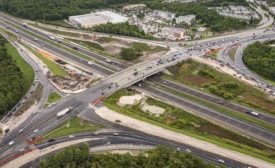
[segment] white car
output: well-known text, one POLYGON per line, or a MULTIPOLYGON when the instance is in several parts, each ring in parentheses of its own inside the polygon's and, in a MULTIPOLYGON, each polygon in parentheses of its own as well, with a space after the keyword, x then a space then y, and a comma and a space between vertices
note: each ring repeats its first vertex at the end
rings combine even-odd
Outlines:
POLYGON ((112 63, 112 61, 108 59, 104 60, 109 63, 112 63))
POLYGON ((76 136, 72 135, 67 136, 70 138, 74 138, 76 136))
POLYGON ((94 64, 90 61, 88 61, 89 66, 90 65, 92 65, 94 64))
POLYGON ((14 141, 10 141, 9 143, 9 147, 10 146, 14 144, 14 141))
POLYGON ((21 129, 17 132, 19 133, 23 132, 23 129, 21 129))
POLYGON ((250 114, 254 116, 258 116, 260 114, 258 113, 254 111, 253 110, 250 114))
POLYGON ((191 150, 187 148, 185 151, 189 153, 191 153, 191 150))
POLYGON ((218 159, 219 164, 220 163, 224 163, 223 164, 226 162, 222 159, 218 159))
POLYGON ((34 133, 38 132, 38 129, 36 129, 33 131, 34 133))

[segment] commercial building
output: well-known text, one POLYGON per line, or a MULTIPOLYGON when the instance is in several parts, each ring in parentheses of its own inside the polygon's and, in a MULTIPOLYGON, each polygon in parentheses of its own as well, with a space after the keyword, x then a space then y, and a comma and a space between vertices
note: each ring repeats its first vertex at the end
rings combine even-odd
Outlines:
POLYGON ((69 19, 69 20, 73 26, 80 28, 89 28, 93 27, 97 25, 109 23, 122 23, 127 21, 128 20, 127 17, 125 17, 119 14, 109 11, 99 11, 101 12, 97 12, 88 14, 74 16, 70 16, 69 19))
POLYGON ((183 29, 171 27, 165 27, 161 29, 161 36, 164 38, 171 40, 183 40, 187 38, 187 36, 185 36, 185 30, 183 29))

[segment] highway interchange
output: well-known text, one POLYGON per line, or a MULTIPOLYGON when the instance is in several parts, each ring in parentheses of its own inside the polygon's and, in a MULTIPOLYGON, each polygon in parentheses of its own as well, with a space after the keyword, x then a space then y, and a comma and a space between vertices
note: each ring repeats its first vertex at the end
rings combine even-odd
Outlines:
MULTIPOLYGON (((37 129, 38 131, 34 136, 42 135, 48 132, 54 128, 59 124, 67 120, 78 113, 84 111, 90 111, 88 104, 103 95, 108 96, 118 90, 129 86, 135 83, 161 71, 167 67, 194 56, 201 56, 211 48, 222 46, 226 46, 231 44, 237 42, 242 44, 254 40, 267 39, 274 38, 275 32, 265 32, 258 35, 241 38, 235 36, 226 38, 223 40, 217 40, 210 42, 205 42, 199 43, 195 46, 187 49, 183 49, 157 59, 144 62, 135 65, 129 66, 121 64, 113 59, 110 65, 118 71, 108 69, 108 63, 104 57, 81 48, 78 48, 78 52, 85 54, 96 60, 94 64, 90 65, 87 61, 72 54, 48 42, 38 39, 27 33, 20 30, 17 33, 21 39, 39 47, 43 47, 44 50, 54 53, 65 59, 88 67, 103 74, 109 76, 102 80, 96 85, 90 88, 83 93, 68 96, 60 101, 56 106, 52 107, 45 111, 36 113, 30 118, 16 129, 11 132, 1 141, 0 148, 0 158, 5 158, 17 152, 21 149, 27 147, 26 139, 34 135, 33 131, 37 129), (72 113, 61 119, 56 118, 56 113, 69 106, 74 108, 72 113), (12 139, 16 144, 11 147, 7 145, 12 139), (20 128, 25 131, 19 133, 20 128), (96 64, 97 60, 100 64, 96 64), (137 75, 133 74, 137 71, 137 75)), ((144 140, 148 143, 160 144, 167 145, 184 149, 191 149, 193 153, 206 159, 216 162, 220 157, 214 154, 206 153, 199 149, 195 149, 190 146, 187 146, 142 133, 116 124, 110 123, 99 117, 95 113, 90 112, 94 121, 106 126, 120 131, 125 132, 125 136, 134 138, 144 140)), ((1 13, 1 19, 0 24, 3 28, 9 25, 9 30, 15 32, 20 27, 39 35, 48 40, 49 35, 26 26, 7 15, 1 13), (7 17, 9 22, 6 21, 7 17)), ((271 132, 250 124, 239 121, 234 121, 231 125, 245 124, 243 129, 254 134, 258 134, 262 138, 266 138, 265 140, 274 145, 275 134, 271 132)), ((223 158, 226 162, 226 166, 233 167, 247 167, 247 165, 237 162, 228 158, 223 158)), ((260 113, 260 119, 274 124, 274 117, 260 113)), ((251 109, 234 105, 226 102, 225 105, 235 108, 240 112, 244 112, 251 109)), ((69 48, 74 48, 71 44, 58 40, 54 42, 69 48)), ((157 94, 163 93, 159 91, 154 92, 155 88, 151 88, 146 91, 157 94)), ((219 103, 220 100, 210 97, 219 103)), ((183 86, 179 86, 178 89, 184 89, 183 86)), ((226 121, 231 119, 219 118, 226 121)), ((207 111, 209 109, 202 109, 203 112, 207 111)), ((200 96, 208 96, 201 93, 200 96)), ((184 103, 180 99, 179 104, 184 103)), ((268 87, 265 83, 263 87, 268 87)), ((190 102, 184 102, 189 104, 190 107, 190 102)), ((198 106, 193 108, 198 109, 198 106)), ((239 56, 236 57, 238 61, 239 56)))

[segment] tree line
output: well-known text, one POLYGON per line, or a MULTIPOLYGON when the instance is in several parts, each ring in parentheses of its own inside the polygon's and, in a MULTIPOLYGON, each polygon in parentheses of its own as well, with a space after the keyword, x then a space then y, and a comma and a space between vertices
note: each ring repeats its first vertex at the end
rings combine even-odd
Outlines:
POLYGON ((0 117, 1 117, 13 107, 20 99, 21 98, 24 91, 22 73, 19 68, 18 68, 10 55, 8 55, 5 45, 7 42, 7 40, 3 38, 5 37, 0 36, 0 117))
POLYGON ((206 163, 200 159, 190 154, 186 154, 167 147, 162 146, 155 149, 149 151, 144 154, 140 154, 135 156, 128 154, 90 154, 88 145, 84 144, 79 144, 81 145, 72 146, 65 149, 51 157, 48 158, 40 163, 39 167, 42 168, 214 168, 215 166, 211 164, 206 163))
POLYGON ((272 47, 267 43, 255 42, 247 47, 244 52, 243 59, 244 63, 251 69, 260 75, 269 79, 273 81, 275 81, 275 51, 274 47, 272 47))
POLYGON ((98 32, 114 34, 126 36, 128 36, 140 38, 150 39, 154 39, 155 38, 151 35, 147 34, 142 30, 138 29, 140 28, 134 25, 130 25, 129 23, 120 23, 116 24, 110 23, 106 23, 108 24, 103 24, 93 27, 92 30, 98 32))
MULTIPOLYGON (((0 9, 16 16, 17 16, 34 20, 61 20, 67 18, 72 15, 82 14, 87 13, 94 9, 107 8, 111 7, 112 8, 120 7, 123 5, 133 3, 144 3, 152 9, 166 10, 177 13, 179 15, 184 15, 193 14, 197 15, 197 19, 201 21, 201 23, 205 24, 213 31, 219 32, 226 31, 237 30, 248 26, 248 23, 234 18, 226 17, 219 15, 216 11, 208 9, 207 7, 212 5, 216 6, 220 4, 228 4, 232 2, 239 2, 236 0, 214 0, 213 2, 205 3, 163 3, 159 0, 66 0, 62 1, 50 0, 2 0, 0 3, 0 9)), ((242 0, 237 4, 245 4, 244 0, 242 0)), ((128 26, 121 27, 121 24, 119 28, 124 28, 128 26)), ((255 23, 253 20, 251 23, 255 23)))

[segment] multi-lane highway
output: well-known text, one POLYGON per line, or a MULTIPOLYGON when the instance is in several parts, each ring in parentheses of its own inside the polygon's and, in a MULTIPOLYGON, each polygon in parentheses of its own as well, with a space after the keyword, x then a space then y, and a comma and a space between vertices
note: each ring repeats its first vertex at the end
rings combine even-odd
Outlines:
MULTIPOLYGON (((145 145, 151 145, 155 146, 164 145, 170 146, 180 151, 185 152, 196 154, 198 156, 207 160, 207 161, 215 163, 220 159, 224 160, 227 167, 241 167, 245 168, 250 166, 230 159, 221 157, 212 153, 202 151, 202 150, 193 147, 178 143, 172 142, 168 142, 164 139, 157 137, 148 136, 142 133, 140 135, 138 134, 134 134, 130 132, 119 132, 119 135, 115 135, 114 136, 112 132, 106 132, 104 133, 100 133, 96 134, 92 133, 83 133, 75 135, 74 140, 76 139, 91 138, 100 138, 98 139, 92 140, 88 142, 88 143, 91 148, 94 147, 104 145, 128 144, 145 145)), ((36 147, 40 149, 44 149, 55 144, 56 144, 72 140, 72 138, 66 137, 62 137, 64 138, 59 138, 57 139, 53 142, 45 142, 36 146, 36 147)), ((23 168, 32 165, 33 161, 23 166, 23 168)), ((38 161, 41 159, 37 159, 38 161)))
MULTIPOLYGON (((197 90, 193 89, 181 84, 176 82, 163 79, 162 80, 161 78, 157 76, 153 78, 150 80, 160 85, 166 86, 173 89, 177 91, 186 93, 196 97, 198 97, 205 100, 215 104, 223 106, 240 113, 245 114, 251 115, 252 112, 255 111, 247 107, 242 106, 234 103, 232 103, 221 98, 204 93, 197 90)), ((256 112, 260 115, 257 115, 257 118, 262 120, 271 124, 275 124, 275 118, 272 116, 265 113, 259 112, 258 111, 256 112)))
MULTIPOLYGON (((80 58, 50 43, 37 39, 23 31, 19 31, 18 34, 25 40, 39 47, 43 47, 44 50, 58 54, 59 56, 68 58, 73 61, 78 62, 80 61, 85 65, 92 68, 94 70, 99 71, 109 76, 101 81, 96 85, 90 88, 84 92, 79 94, 69 96, 62 100, 55 106, 50 108, 42 113, 38 113, 30 118, 16 129, 9 133, 7 135, 0 143, 0 158, 4 158, 13 154, 23 147, 29 146, 25 141, 30 137, 42 135, 55 127, 61 122, 82 111, 88 110, 87 107, 90 102, 94 101, 100 97, 110 95, 119 89, 124 88, 133 84, 163 70, 167 67, 176 64, 176 63, 194 56, 202 55, 207 51, 211 49, 210 47, 216 47, 237 41, 238 38, 234 37, 216 41, 206 42, 191 48, 182 50, 165 56, 164 57, 151 60, 134 65, 128 68, 124 66, 123 67, 117 62, 112 65, 124 69, 112 75, 113 71, 108 70, 107 68, 96 64, 89 65, 86 60, 80 58), (74 110, 63 118, 57 118, 56 113, 67 107, 72 107, 74 110), (13 139, 15 145, 11 146, 6 145, 13 139), (19 132, 20 128, 24 131, 19 132)), ((7 16, 1 19, 0 23, 4 28, 9 24, 9 29, 16 32, 17 28, 13 25, 26 29, 46 38, 48 38, 48 35, 42 34, 39 31, 30 29, 19 22, 9 18, 9 22, 6 21, 7 16)), ((255 132, 261 132, 263 137, 269 139, 268 142, 275 143, 269 140, 275 139, 271 134, 264 132, 258 128, 249 125, 247 131, 255 132)), ((151 139, 152 137, 143 133, 140 133, 134 130, 131 130, 125 127, 112 125, 112 127, 122 131, 125 131, 151 139)), ((92 55, 86 50, 78 49, 78 51, 95 59, 101 59, 101 61, 106 61, 105 58, 99 57, 92 55)), ((93 114, 94 119, 104 125, 108 125, 107 121, 93 114)), ((174 143, 164 139, 165 143, 174 143)), ((211 154, 207 154, 204 158, 207 158, 211 154)), ((235 167, 231 162, 227 162, 232 166, 235 167)), ((245 37, 249 39, 254 37, 245 37)), ((270 36, 275 34, 270 33, 270 36)), ((61 42, 62 45, 66 43, 61 42)), ((68 48, 73 46, 67 46, 68 48)), ((111 61, 115 62, 115 60, 111 61)))

